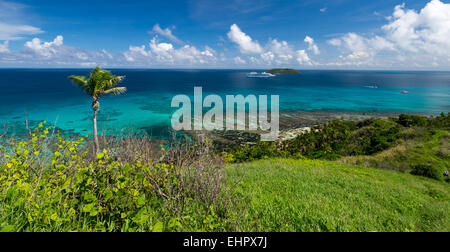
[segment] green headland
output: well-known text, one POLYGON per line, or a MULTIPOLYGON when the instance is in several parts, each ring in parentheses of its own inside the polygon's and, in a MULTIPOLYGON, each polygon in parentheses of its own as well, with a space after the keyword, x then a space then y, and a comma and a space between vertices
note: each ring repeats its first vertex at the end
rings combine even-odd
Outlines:
POLYGON ((277 68, 273 69, 266 71, 267 73, 274 74, 301 74, 298 70, 287 68, 277 68))

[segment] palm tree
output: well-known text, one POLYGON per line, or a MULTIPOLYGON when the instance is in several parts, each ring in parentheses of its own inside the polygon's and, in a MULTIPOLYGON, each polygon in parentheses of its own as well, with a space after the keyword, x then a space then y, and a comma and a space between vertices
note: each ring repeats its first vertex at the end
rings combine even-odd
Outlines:
POLYGON ((95 148, 96 153, 99 153, 100 149, 99 145, 97 127, 97 114, 99 106, 99 97, 103 95, 112 94, 117 95, 126 92, 126 87, 114 87, 118 84, 124 80, 125 76, 115 76, 109 71, 103 70, 98 66, 87 76, 76 76, 72 75, 69 78, 75 85, 79 87, 87 93, 93 100, 92 104, 92 108, 94 112, 93 123, 94 134, 95 148))

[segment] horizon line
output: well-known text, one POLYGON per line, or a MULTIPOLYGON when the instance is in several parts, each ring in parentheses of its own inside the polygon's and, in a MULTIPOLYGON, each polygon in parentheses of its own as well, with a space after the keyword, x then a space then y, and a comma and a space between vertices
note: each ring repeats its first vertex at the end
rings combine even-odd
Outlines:
MULTIPOLYGON (((278 68, 285 68, 294 69, 300 71, 364 71, 371 72, 380 71, 393 72, 397 71, 404 72, 450 72, 450 70, 432 69, 387 69, 383 68, 377 69, 348 69, 330 68, 314 69, 306 68, 308 69, 294 68, 285 67, 263 68, 186 68, 182 67, 178 68, 161 68, 139 67, 101 67, 104 69, 130 70, 171 70, 175 71, 184 70, 204 70, 202 71, 211 70, 239 70, 243 71, 260 70, 268 70, 278 68)), ((95 67, 0 67, 0 70, 90 70, 95 67)))

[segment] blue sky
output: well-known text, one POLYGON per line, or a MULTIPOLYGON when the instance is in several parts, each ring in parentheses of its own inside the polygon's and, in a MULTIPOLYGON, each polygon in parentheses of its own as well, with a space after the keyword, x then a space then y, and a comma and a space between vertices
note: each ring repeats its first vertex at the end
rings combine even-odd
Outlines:
POLYGON ((0 0, 0 67, 88 67, 98 64, 107 67, 182 68, 249 68, 290 67, 302 69, 417 69, 450 70, 450 4, 442 0, 380 1, 344 0, 322 1, 317 0, 297 1, 286 0, 280 1, 259 0, 133 1, 37 0, 8 1, 0 0))

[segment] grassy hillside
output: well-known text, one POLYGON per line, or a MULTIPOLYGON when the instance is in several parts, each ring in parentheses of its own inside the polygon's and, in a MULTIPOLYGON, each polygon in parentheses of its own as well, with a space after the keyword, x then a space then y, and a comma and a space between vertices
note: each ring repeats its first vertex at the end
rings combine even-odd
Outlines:
MULTIPOLYGON (((428 132, 418 129, 422 132, 417 137, 413 138, 409 138, 399 142, 397 146, 374 155, 349 156, 339 159, 339 161, 349 164, 359 165, 397 170, 406 171, 411 167, 423 164, 429 164, 436 168, 436 172, 440 175, 450 167, 450 150, 449 146, 450 140, 450 131, 436 130, 432 132, 428 132)), ((404 132, 408 131, 413 132, 410 128, 404 132)))
POLYGON ((232 165, 227 167, 229 185, 238 184, 232 188, 234 197, 244 198, 248 200, 246 215, 237 215, 238 231, 450 231, 450 206, 449 197, 450 189, 447 183, 395 171, 391 171, 347 165, 338 162, 314 160, 272 159, 232 165))

